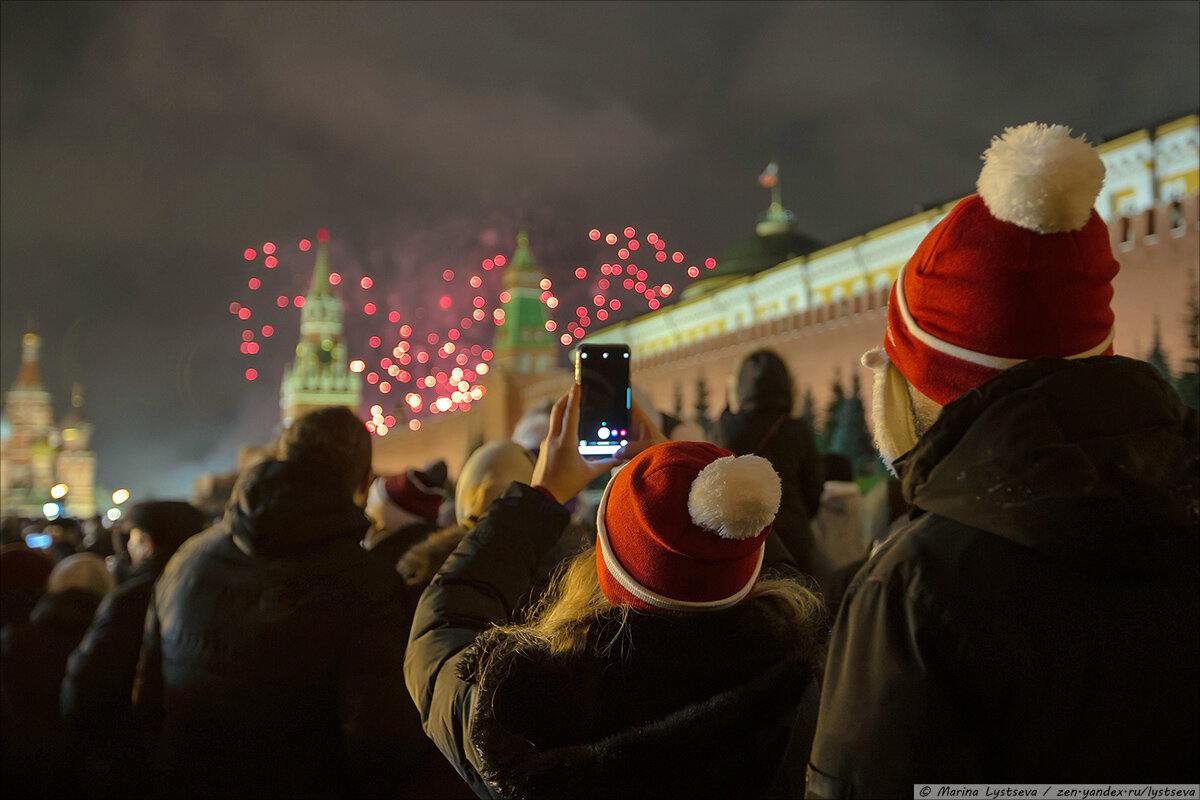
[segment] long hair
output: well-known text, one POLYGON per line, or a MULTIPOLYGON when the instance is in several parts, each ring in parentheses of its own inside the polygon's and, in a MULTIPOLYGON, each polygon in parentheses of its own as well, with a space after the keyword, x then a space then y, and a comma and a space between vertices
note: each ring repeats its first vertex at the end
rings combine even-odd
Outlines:
MULTIPOLYGON (((628 622, 630 613, 641 613, 626 605, 612 605, 604 595, 600 587, 596 566, 596 549, 594 544, 561 567, 540 599, 529 607, 519 620, 496 628, 492 633, 513 642, 519 647, 565 656, 583 655, 590 647, 594 655, 624 654, 632 644, 628 622)), ((808 650, 817 655, 823 648, 823 636, 826 611, 820 598, 810 589, 795 579, 767 573, 759 581, 749 597, 767 599, 775 603, 799 636, 806 640, 808 650)))

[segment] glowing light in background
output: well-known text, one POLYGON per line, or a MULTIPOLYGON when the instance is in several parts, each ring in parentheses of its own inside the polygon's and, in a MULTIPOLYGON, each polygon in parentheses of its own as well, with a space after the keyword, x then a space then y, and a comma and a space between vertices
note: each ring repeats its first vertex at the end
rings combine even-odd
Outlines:
POLYGON ((311 247, 311 241, 305 238, 300 240, 298 247, 300 251, 304 252, 308 251, 311 247))
POLYGON ((63 498, 68 493, 69 489, 67 485, 62 483, 59 483, 52 487, 50 491, 51 497, 56 500, 63 498))
POLYGON ((252 248, 246 248, 243 253, 243 258, 247 261, 253 261, 257 256, 256 251, 252 248))
POLYGON ((335 286, 341 283, 342 278, 340 274, 336 272, 331 272, 328 278, 328 283, 335 286))
POLYGON ((373 280, 368 276, 364 276, 360 281, 360 285, 362 289, 370 289, 373 285, 373 280))
POLYGON ((116 505, 120 505, 127 501, 130 497, 130 492, 125 489, 118 489, 112 493, 111 500, 116 505))
POLYGON ((260 288, 261 284, 260 278, 253 277, 248 280, 247 285, 250 290, 256 290, 260 288))
POLYGON ((262 247, 262 253, 269 255, 274 254, 276 247, 274 243, 270 242, 265 242, 262 247))
POLYGON ((245 377, 247 381, 253 381, 257 379, 258 375, 258 371, 254 368, 248 368, 245 372, 245 377))

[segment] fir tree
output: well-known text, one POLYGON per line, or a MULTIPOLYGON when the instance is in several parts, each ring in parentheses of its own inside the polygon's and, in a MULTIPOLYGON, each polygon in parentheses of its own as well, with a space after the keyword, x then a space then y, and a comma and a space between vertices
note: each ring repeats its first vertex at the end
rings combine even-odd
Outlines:
POLYGON ((836 372, 832 390, 833 396, 825 411, 822 427, 817 437, 817 447, 820 454, 831 452, 831 442, 837 426, 838 415, 845 396, 844 390, 840 381, 840 372, 836 372))
POLYGON ((1164 379, 1171 383, 1173 379, 1167 361, 1167 357, 1162 347, 1159 319, 1155 316, 1154 323, 1153 346, 1145 360, 1157 370, 1164 379))
POLYGON ((694 407, 696 412, 696 420, 703 430, 707 437, 710 429, 710 421, 708 415, 709 408, 708 403, 708 391, 704 376, 700 375, 697 379, 696 390, 696 402, 694 407))
POLYGON ((805 391, 800 419, 807 425, 815 440, 816 440, 815 413, 815 406, 811 388, 809 386, 805 391))
POLYGON ((681 383, 676 382, 674 386, 674 403, 673 416, 679 420, 683 420, 684 397, 681 383))
POLYGON ((1200 408, 1200 283, 1193 280, 1187 303, 1186 321, 1188 329, 1188 346, 1189 354, 1181 368, 1179 377, 1175 384, 1178 393, 1185 404, 1195 409, 1200 408))
POLYGON ((852 392, 844 398, 837 412, 836 425, 830 443, 830 451, 846 456, 851 462, 854 476, 859 476, 873 471, 876 460, 876 454, 866 422, 864 407, 860 397, 860 378, 856 372, 853 377, 852 392))

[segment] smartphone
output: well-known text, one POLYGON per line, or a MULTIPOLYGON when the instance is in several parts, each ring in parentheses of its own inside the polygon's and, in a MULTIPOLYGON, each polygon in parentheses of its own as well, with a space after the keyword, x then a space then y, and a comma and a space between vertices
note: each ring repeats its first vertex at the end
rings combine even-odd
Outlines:
POLYGON ((586 458, 600 459, 611 456, 629 442, 631 423, 630 352, 627 344, 581 345, 576 352, 575 378, 581 389, 581 396, 578 429, 579 452, 586 458))

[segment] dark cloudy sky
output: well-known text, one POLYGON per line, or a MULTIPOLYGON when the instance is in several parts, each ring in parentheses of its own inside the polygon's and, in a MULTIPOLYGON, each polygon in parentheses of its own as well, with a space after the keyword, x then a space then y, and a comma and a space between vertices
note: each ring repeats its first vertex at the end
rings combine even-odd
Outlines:
MULTIPOLYGON (((63 414, 73 379, 85 386, 103 486, 127 486, 140 497, 185 495, 197 471, 231 469, 237 443, 267 439, 278 418, 278 378, 288 347, 281 348, 255 384, 246 383, 226 305, 245 285, 242 249, 270 239, 289 243, 329 227, 336 261, 370 265, 395 294, 490 247, 504 253, 517 227, 527 227, 540 260, 554 277, 588 255, 585 231, 631 224, 654 229, 691 254, 714 255, 750 231, 769 198, 754 180, 771 157, 780 162, 785 202, 809 234, 831 244, 971 190, 987 140, 1008 124, 1061 121, 1097 141, 1191 113, 1200 105, 1200 4, 1179 3, 458 3, 98 3, 4 3, 2 25, 2 186, 0 382, 10 388, 20 362, 20 336, 31 313, 44 339, 42 373, 63 414)), ((296 271, 277 279, 302 292, 308 276, 296 271)))

